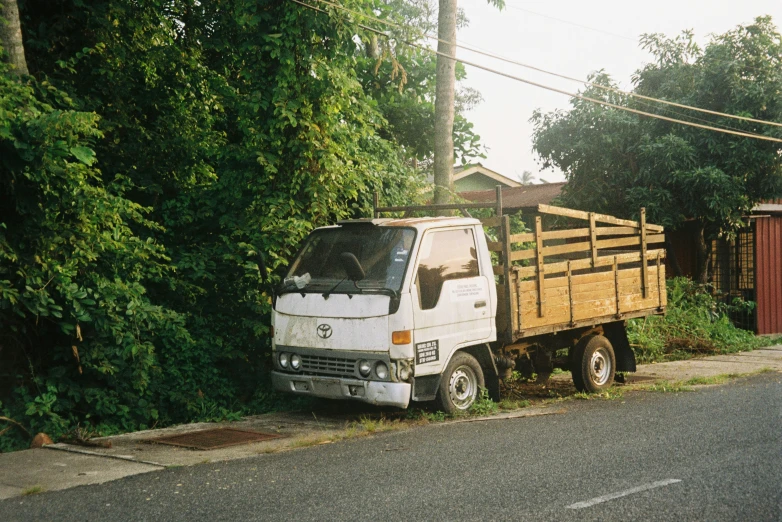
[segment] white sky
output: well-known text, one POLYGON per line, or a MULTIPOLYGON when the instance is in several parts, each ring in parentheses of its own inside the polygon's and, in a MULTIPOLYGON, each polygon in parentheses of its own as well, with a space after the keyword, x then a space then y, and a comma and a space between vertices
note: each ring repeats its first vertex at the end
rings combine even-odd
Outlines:
MULTIPOLYGON (((572 77, 585 79, 590 72, 604 68, 624 89, 631 89, 631 74, 652 58, 638 46, 638 37, 643 33, 663 33, 671 38, 686 29, 693 29, 698 43, 703 46, 712 34, 721 34, 740 24, 748 24, 757 16, 770 14, 778 28, 782 27, 782 0, 658 0, 651 2, 620 0, 577 1, 573 0, 550 0, 546 1, 506 0, 506 8, 501 12, 483 0, 457 0, 471 23, 458 32, 458 42, 508 58, 572 77)), ((518 179, 524 170, 530 170, 536 178, 541 177, 550 182, 565 180, 561 172, 542 171, 531 147, 532 124, 528 121, 536 107, 547 111, 569 107, 568 97, 467 66, 466 84, 482 93, 484 101, 467 115, 488 150, 486 159, 478 160, 485 166, 513 179, 518 179)), ((477 55, 460 49, 457 56, 530 80, 574 92, 584 86, 477 55)))

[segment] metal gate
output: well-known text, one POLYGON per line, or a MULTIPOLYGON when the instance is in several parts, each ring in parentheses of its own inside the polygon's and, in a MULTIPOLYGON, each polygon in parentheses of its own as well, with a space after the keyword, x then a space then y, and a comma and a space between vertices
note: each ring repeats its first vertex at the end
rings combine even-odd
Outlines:
POLYGON ((744 228, 740 229, 734 240, 730 241, 720 239, 713 242, 711 256, 711 280, 716 297, 725 304, 733 305, 730 312, 730 318, 734 325, 740 328, 756 332, 757 326, 756 291, 755 242, 755 225, 754 221, 744 228))
MULTIPOLYGON (((757 334, 769 334, 782 333, 782 216, 776 215, 757 217, 756 224, 756 268, 757 334)), ((781 204, 782 200, 778 200, 781 204)))

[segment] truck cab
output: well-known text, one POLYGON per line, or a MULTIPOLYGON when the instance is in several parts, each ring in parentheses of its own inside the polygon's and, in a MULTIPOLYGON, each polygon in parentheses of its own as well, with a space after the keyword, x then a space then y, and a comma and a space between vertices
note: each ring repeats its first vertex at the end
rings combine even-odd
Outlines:
POLYGON ((493 365, 489 344, 497 340, 496 322, 497 296, 491 258, 481 222, 474 218, 441 217, 351 220, 314 230, 308 237, 276 293, 273 314, 273 386, 277 390, 295 394, 349 400, 406 408, 411 400, 426 401, 437 398, 444 410, 451 412, 469 409, 478 395, 486 365, 493 365))

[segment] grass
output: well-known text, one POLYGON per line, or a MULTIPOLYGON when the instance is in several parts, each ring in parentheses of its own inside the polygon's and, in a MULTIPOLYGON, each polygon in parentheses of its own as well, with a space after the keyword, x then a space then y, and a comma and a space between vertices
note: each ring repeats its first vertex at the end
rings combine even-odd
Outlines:
POLYGON ((405 419, 414 423, 424 424, 445 422, 449 417, 445 412, 437 410, 435 411, 430 411, 412 408, 407 410, 405 419))
POLYGON ((772 368, 766 367, 755 371, 746 373, 733 373, 723 374, 707 377, 698 377, 692 378, 682 383, 689 386, 708 385, 716 385, 725 383, 734 380, 738 378, 761 374, 776 371, 772 368))
MULTIPOLYGON (((326 443, 330 443, 343 438, 338 435, 332 434, 321 434, 306 437, 304 438, 293 440, 289 447, 292 449, 308 447, 326 443)), ((271 451, 267 453, 274 453, 271 451)))
POLYGON ((45 490, 46 489, 39 485, 34 485, 23 490, 21 494, 21 495, 26 496, 32 495, 39 494, 45 491, 45 490))
POLYGON ((693 391, 692 387, 684 382, 679 382, 662 381, 642 386, 636 389, 646 391, 664 393, 676 393, 693 391))
POLYGON ((607 389, 598 393, 594 393, 578 392, 568 397, 564 397, 565 399, 588 400, 610 400, 619 399, 624 397, 624 389, 615 387, 610 387, 607 389))
POLYGON ((469 413, 476 416, 485 416, 495 414, 499 409, 499 405, 490 398, 487 388, 481 388, 478 396, 470 408, 469 413))
POLYGON ((500 401, 499 406, 500 410, 514 410, 526 408, 532 405, 531 400, 521 399, 515 399, 505 398, 500 401))

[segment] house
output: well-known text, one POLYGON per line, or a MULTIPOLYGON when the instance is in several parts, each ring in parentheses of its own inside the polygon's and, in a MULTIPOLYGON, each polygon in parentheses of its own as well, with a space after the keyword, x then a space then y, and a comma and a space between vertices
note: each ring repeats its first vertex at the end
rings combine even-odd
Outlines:
MULTIPOLYGON (((755 307, 731 312, 731 319, 737 326, 763 334, 782 333, 782 199, 766 200, 755 206, 748 217, 746 226, 740 229, 733 240, 720 239, 713 241, 709 260, 711 279, 715 289, 726 303, 731 304, 738 298, 756 303, 755 307)), ((692 277, 696 269, 696 228, 693 222, 686 222, 677 231, 666 232, 671 248, 668 255, 667 264, 675 263, 675 267, 669 267, 671 276, 677 272, 681 275, 692 277)))
MULTIPOLYGON (((501 190, 503 208, 511 214, 521 210, 523 215, 529 216, 536 213, 538 204, 552 204, 553 200, 560 195, 565 182, 552 183, 525 185, 518 184, 514 187, 504 186, 501 190)), ((493 202, 496 198, 496 185, 490 190, 462 191, 459 195, 466 200, 473 202, 493 202)))
POLYGON ((454 190, 459 193, 469 191, 494 190, 497 185, 504 187, 522 187, 521 183, 506 177, 490 169, 484 167, 479 163, 460 166, 454 168, 454 190))

